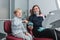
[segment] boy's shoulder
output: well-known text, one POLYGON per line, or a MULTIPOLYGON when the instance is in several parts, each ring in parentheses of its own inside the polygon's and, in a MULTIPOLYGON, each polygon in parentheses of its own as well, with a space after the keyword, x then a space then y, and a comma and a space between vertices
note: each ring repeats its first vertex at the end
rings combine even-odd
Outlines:
POLYGON ((15 20, 17 17, 14 17, 15 20))
POLYGON ((15 17, 11 19, 13 20, 11 21, 17 21, 17 18, 15 17))

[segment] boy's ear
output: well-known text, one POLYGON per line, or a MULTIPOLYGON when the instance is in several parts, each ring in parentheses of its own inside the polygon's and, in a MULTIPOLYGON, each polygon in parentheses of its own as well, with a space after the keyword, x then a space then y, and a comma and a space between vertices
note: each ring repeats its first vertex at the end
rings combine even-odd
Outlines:
POLYGON ((16 14, 13 15, 16 16, 16 14))

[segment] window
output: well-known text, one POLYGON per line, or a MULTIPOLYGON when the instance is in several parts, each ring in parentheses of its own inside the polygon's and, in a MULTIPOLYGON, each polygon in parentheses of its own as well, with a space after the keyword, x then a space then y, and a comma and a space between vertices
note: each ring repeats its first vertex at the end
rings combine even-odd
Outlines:
POLYGON ((12 15, 14 8, 14 0, 0 0, 0 20, 10 20, 11 19, 13 14, 12 15))
POLYGON ((3 19, 1 20, 5 19, 9 19, 10 17, 10 0, 0 0, 0 19, 3 19))

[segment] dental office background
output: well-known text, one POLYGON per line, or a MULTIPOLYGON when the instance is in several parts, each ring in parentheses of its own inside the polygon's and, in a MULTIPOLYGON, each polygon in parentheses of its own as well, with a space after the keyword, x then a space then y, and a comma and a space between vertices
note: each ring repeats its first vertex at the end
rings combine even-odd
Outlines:
MULTIPOLYGON (((0 0, 0 33, 4 33, 5 34, 4 30, 3 26, 4 28, 4 20, 8 20, 12 19, 14 15, 13 16, 13 11, 17 8, 21 8, 23 12, 23 18, 25 18, 30 15, 29 12, 29 11, 32 7, 35 3, 36 4, 40 6, 41 10, 42 13, 47 16, 49 13, 50 12, 55 10, 59 10, 60 8, 60 0, 0 0)), ((45 26, 46 26, 46 25, 45 24, 45 26)))

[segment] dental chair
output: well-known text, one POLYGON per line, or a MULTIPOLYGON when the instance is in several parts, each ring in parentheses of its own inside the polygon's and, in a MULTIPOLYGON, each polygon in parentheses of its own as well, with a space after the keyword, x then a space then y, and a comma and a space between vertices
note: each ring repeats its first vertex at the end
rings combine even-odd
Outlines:
POLYGON ((49 15, 48 13, 45 19, 42 23, 42 26, 45 28, 57 28, 57 26, 60 25, 60 24, 58 24, 59 19, 60 21, 60 10, 56 10, 49 12, 49 15), (55 25, 53 24, 57 24, 57 25, 55 25))
POLYGON ((10 33, 12 33, 11 30, 11 21, 10 20, 6 20, 5 22, 4 20, 4 31, 7 33, 6 40, 23 40, 23 38, 19 38, 15 37, 10 33))

